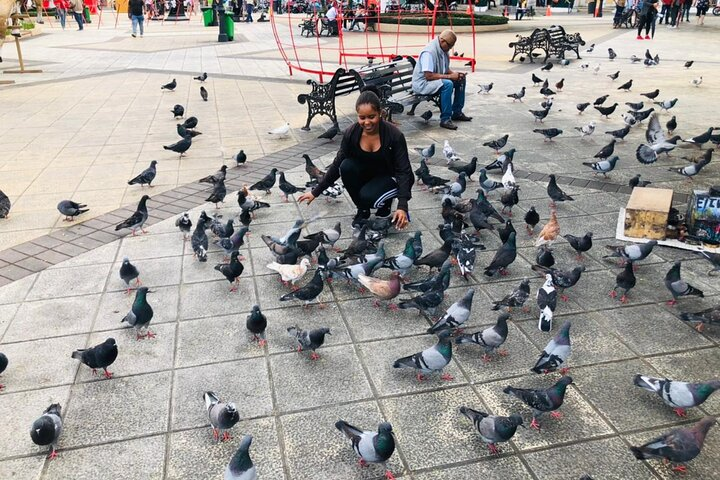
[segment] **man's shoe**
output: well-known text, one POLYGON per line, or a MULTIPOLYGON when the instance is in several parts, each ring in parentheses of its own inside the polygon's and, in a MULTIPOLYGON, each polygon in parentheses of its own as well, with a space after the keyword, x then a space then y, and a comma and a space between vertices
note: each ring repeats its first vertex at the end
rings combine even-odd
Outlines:
POLYGON ((465 122, 472 121, 472 117, 469 117, 464 114, 462 112, 458 114, 452 116, 452 120, 455 121, 461 121, 465 122))
POLYGON ((360 227, 364 220, 365 220, 369 219, 370 215, 370 210, 358 210, 352 222, 352 226, 355 227, 360 228, 360 227))
POLYGON ((440 127, 451 130, 457 130, 458 127, 451 121, 453 120, 447 120, 449 121, 441 122, 440 123, 440 127))
POLYGON ((375 216, 379 218, 385 218, 389 216, 391 212, 391 205, 392 201, 388 201, 390 202, 387 202, 382 206, 376 210, 375 216))

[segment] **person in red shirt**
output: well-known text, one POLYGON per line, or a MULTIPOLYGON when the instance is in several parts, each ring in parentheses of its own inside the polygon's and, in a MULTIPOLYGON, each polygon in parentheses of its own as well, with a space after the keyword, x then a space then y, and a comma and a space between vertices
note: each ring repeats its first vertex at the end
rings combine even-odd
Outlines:
POLYGON ((671 10, 672 0, 662 0, 662 7, 660 13, 658 17, 659 19, 658 23, 663 25, 663 19, 667 25, 670 17, 671 10))
POLYGON ((67 0, 54 0, 54 6, 55 4, 57 18, 59 19, 61 26, 63 30, 65 29, 67 12, 69 5, 67 0))

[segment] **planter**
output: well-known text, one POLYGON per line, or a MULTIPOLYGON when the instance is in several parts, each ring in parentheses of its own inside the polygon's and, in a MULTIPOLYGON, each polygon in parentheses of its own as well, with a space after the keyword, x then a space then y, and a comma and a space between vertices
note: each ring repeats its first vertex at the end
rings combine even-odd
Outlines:
MULTIPOLYGON (((408 33, 427 34, 429 27, 425 25, 416 25, 380 23, 376 25, 378 32, 391 34, 400 33, 408 33)), ((475 26, 475 32, 478 33, 491 32, 508 30, 511 26, 508 24, 497 25, 475 26)), ((455 26, 452 30, 456 33, 472 33, 472 26, 455 26)))
POLYGON ((474 9, 475 13, 480 13, 488 11, 489 6, 475 6, 474 9))

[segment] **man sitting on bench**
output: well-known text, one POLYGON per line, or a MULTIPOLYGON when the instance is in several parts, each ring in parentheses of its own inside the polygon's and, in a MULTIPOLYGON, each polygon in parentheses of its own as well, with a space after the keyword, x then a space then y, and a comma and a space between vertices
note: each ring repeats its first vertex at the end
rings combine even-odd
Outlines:
POLYGON ((434 39, 421 51, 412 75, 412 90, 417 95, 432 95, 439 92, 441 109, 440 127, 456 131, 457 127, 452 121, 471 121, 472 117, 466 116, 463 112, 466 82, 464 73, 452 71, 449 66, 449 52, 455 45, 457 38, 454 32, 448 29, 441 32, 439 36, 434 39))

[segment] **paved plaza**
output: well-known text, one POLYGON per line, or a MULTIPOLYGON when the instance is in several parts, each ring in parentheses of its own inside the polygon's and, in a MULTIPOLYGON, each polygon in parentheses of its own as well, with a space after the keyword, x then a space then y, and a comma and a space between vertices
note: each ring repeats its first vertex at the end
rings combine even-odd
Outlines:
MULTIPOLYGON (((198 262, 174 222, 186 210, 195 223, 202 210, 231 219, 239 213, 234 192, 277 167, 297 186, 307 182, 301 155, 306 153, 324 168, 331 162, 339 144, 315 139, 331 122, 316 117, 309 132, 302 131, 307 107, 297 103, 297 95, 310 90, 300 72, 290 77, 275 48, 269 24, 236 25, 237 42, 216 44, 216 30, 204 29, 197 18, 185 25, 150 25, 144 39, 131 39, 128 20, 122 17, 116 30, 112 15, 82 32, 45 27, 44 34, 22 43, 26 62, 44 73, 13 77, 17 84, 0 88, 0 144, 0 187, 14 203, 8 219, 0 220, 0 350, 11 362, 0 378, 0 479, 219 479, 245 433, 255 437, 250 451, 260 479, 381 479, 384 472, 378 465, 361 470, 346 438, 333 427, 338 418, 371 431, 382 421, 391 422, 398 446, 388 465, 397 478, 418 480, 501 479, 708 479, 720 468, 720 426, 710 430, 703 451, 681 476, 658 461, 637 462, 628 449, 674 427, 692 424, 705 415, 720 415, 719 393, 681 419, 657 397, 632 385, 635 373, 687 381, 706 381, 720 377, 720 328, 708 325, 701 334, 677 316, 719 305, 720 281, 706 273, 712 266, 691 252, 658 246, 638 267, 638 283, 625 305, 608 297, 620 268, 602 257, 614 240, 619 209, 628 203, 628 180, 639 172, 655 186, 672 188, 681 211, 691 189, 720 184, 720 167, 715 158, 691 183, 667 169, 685 165, 702 151, 686 144, 649 167, 635 161, 635 148, 646 140, 644 123, 617 145, 618 167, 605 179, 583 166, 610 138, 602 132, 622 127, 623 103, 641 101, 640 93, 660 88, 660 99, 680 98, 675 109, 660 114, 661 124, 676 114, 679 134, 686 139, 719 124, 720 20, 709 16, 703 28, 685 24, 677 31, 659 27, 654 41, 636 41, 632 30, 612 30, 610 15, 598 20, 578 13, 511 23, 509 31, 477 35, 478 71, 469 75, 466 113, 475 119, 454 132, 439 128, 438 111, 427 125, 418 117, 396 116, 411 148, 449 142, 466 160, 475 155, 484 166, 496 157, 481 143, 510 133, 521 201, 513 210, 519 253, 507 276, 487 278, 481 273, 501 244, 495 232, 483 232, 476 270, 466 281, 454 273, 441 308, 446 308, 473 286, 476 292, 467 331, 472 333, 495 323, 498 314, 489 308, 529 276, 532 312, 512 311, 506 348, 510 355, 483 362, 479 348, 455 344, 447 382, 434 375, 419 383, 411 371, 392 369, 393 361, 433 345, 437 338, 426 333, 431 321, 414 310, 386 311, 374 307, 371 295, 338 281, 326 285, 320 298, 328 307, 303 309, 299 302, 277 300, 288 290, 266 266, 273 258, 260 235, 282 235, 297 218, 318 218, 306 228, 307 233, 342 223, 341 247, 350 244, 353 204, 345 194, 332 203, 319 199, 310 206, 283 201, 277 188, 261 199, 272 206, 258 211, 242 253, 246 258, 237 293, 213 266, 223 261, 223 252, 212 245, 206 264, 198 262), (543 416, 541 431, 522 429, 493 456, 458 407, 464 406, 501 415, 520 413, 529 425, 532 412, 502 388, 549 386, 559 375, 538 376, 529 371, 551 336, 538 330, 535 294, 543 280, 529 269, 535 262, 534 238, 525 233, 522 218, 531 205, 548 221, 547 174, 558 174, 562 188, 576 198, 557 207, 562 234, 594 233, 594 245, 583 262, 586 272, 557 308, 554 331, 566 320, 571 320, 570 385, 560 420, 543 416), (557 22, 579 33, 596 52, 545 73, 536 65, 508 63, 515 35, 557 22), (138 341, 120 321, 133 304, 117 272, 126 255, 138 268, 155 314, 150 327, 157 337, 138 341), (209 389, 236 403, 241 418, 228 442, 214 443, 201 395, 209 389), (64 425, 55 461, 29 439, 30 426, 50 403, 61 403, 64 425), (111 380, 99 379, 70 355, 73 350, 96 345, 112 336, 120 349, 111 380), (177 102, 198 118, 201 134, 183 159, 161 147, 178 139, 170 110, 177 102), (285 329, 294 325, 331 328, 317 362, 298 352, 285 329), (682 260, 683 278, 706 293, 670 307, 662 278, 675 260, 682 260), (543 127, 529 113, 543 99, 530 82, 531 73, 566 83, 543 127), (150 194, 148 234, 133 236, 113 228, 131 213, 144 193, 150 194), (212 187, 196 182, 226 163, 229 195, 219 210, 205 201, 212 187), (245 328, 245 319, 256 303, 268 317, 267 346, 259 348, 245 328), (580 117, 574 105, 605 94, 621 106, 608 120, 590 109, 580 117), (88 204, 91 210, 72 225, 63 221, 54 206, 65 197, 88 204), (156 159, 159 173, 152 189, 126 183, 156 159), (630 55, 643 56, 646 47, 663 59, 655 68, 629 64, 630 55), (210 102, 201 102, 193 76, 207 70, 210 102), (548 144, 532 128, 562 128, 565 134, 548 144), (265 132, 288 121, 292 128, 289 138, 276 139, 265 132), (596 133, 582 140, 573 127, 596 121, 596 133), (529 87, 524 104, 505 97, 523 86, 529 87), (249 156, 246 166, 235 167, 232 157, 242 148, 249 156), (476 84, 495 82, 490 95, 476 95, 476 84), (177 77, 175 93, 161 92, 159 86, 177 77), (632 92, 617 91, 618 84, 633 78, 632 92), (606 57, 610 46, 620 55, 612 64, 606 57), (614 83, 605 76, 619 70, 622 78, 614 83), (690 58, 696 62, 689 71, 681 65, 690 58), (689 83, 703 75, 700 89, 689 83)), ((399 254, 408 237, 421 230, 425 253, 441 246, 439 197, 414 185, 410 227, 385 239, 387 255, 399 254)), ((553 246, 557 264, 567 269, 580 262, 563 239, 553 246)), ((354 96, 337 99, 341 127, 354 122, 354 96)), ((0 70, 17 67, 13 44, 5 43, 0 70)), ((438 152, 431 163, 432 174, 451 178, 438 152)), ((417 269, 410 278, 425 278, 428 269, 417 269)), ((459 47, 470 50, 469 39, 461 36, 459 47)), ((476 183, 469 183, 466 196, 475 196, 476 183)), ((411 152, 414 169, 421 157, 411 152)), ((499 193, 488 195, 499 206, 499 193)))

